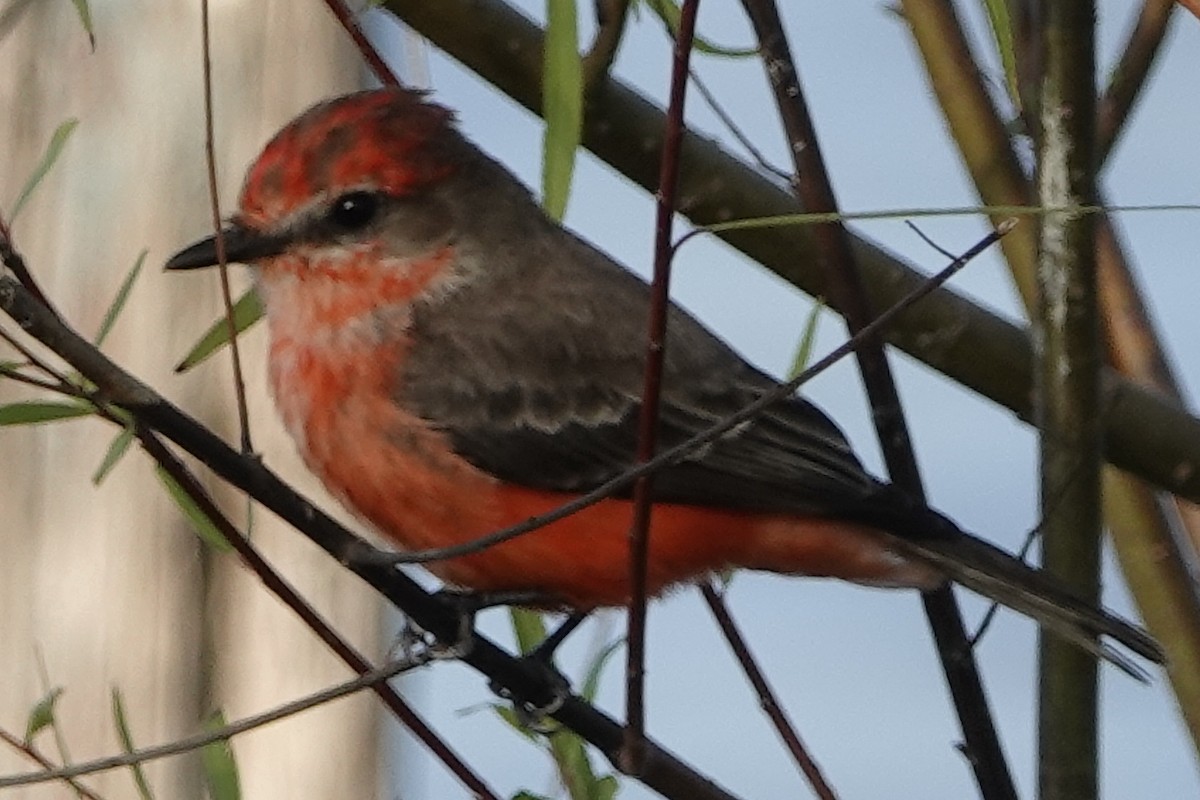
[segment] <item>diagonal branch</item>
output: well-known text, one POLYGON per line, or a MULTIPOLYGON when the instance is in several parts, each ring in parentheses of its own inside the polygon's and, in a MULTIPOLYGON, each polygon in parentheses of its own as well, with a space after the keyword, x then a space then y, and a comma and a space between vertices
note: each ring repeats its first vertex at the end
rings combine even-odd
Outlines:
MULTIPOLYGON (((619 769, 623 745, 623 727, 576 695, 563 697, 559 680, 541 666, 517 659, 475 632, 463 643, 459 608, 450 600, 432 595, 395 568, 384 563, 378 552, 293 490, 257 459, 239 454, 208 430, 133 376, 125 372, 76 333, 11 277, 0 276, 0 308, 29 334, 56 353, 95 385, 102 398, 129 411, 141 424, 161 434, 210 467, 221 478, 250 495, 351 570, 399 608, 420 627, 443 642, 461 644, 465 650, 462 660, 491 679, 500 688, 538 708, 558 706, 551 716, 592 743, 619 769)), ((645 744, 646 759, 639 780, 668 798, 704 800, 733 800, 737 799, 648 738, 645 744)))
MULTIPOLYGON (((1015 789, 998 737, 959 608, 948 585, 922 595, 924 604, 965 739, 966 751, 982 795, 997 800, 1016 797, 1015 789)), ((786 132, 794 162, 793 187, 804 208, 817 213, 838 211, 837 204, 792 56, 773 0, 742 0, 756 32, 767 72, 786 132)), ((925 494, 899 398, 880 337, 870 337, 855 354, 871 404, 875 426, 889 472, 895 485, 923 503, 925 494)), ((852 334, 868 326, 873 316, 847 232, 839 222, 814 225, 818 253, 832 301, 841 308, 852 334)))

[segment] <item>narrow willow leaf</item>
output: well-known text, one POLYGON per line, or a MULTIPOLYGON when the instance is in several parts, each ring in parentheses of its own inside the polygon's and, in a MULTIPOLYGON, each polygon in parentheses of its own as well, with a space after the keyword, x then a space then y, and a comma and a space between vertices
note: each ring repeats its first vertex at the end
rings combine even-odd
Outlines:
POLYGON ((556 221, 563 218, 569 196, 576 154, 581 138, 583 102, 583 70, 578 44, 576 0, 547 0, 547 21, 543 70, 543 110, 546 126, 543 142, 542 201, 546 213, 556 221))
MULTIPOLYGON (((112 691, 112 712, 114 724, 123 750, 126 755, 130 755, 136 750, 128 723, 122 696, 119 690, 115 688, 112 691)), ((132 763, 130 767, 135 785, 141 800, 153 800, 153 794, 140 763, 132 763)))
POLYGON ((92 483, 97 486, 101 484, 108 474, 127 451, 134 438, 134 428, 126 427, 112 440, 103 459, 92 476, 92 483))
POLYGON ((1020 102, 1012 22, 1009 15, 1008 0, 981 0, 987 15, 996 45, 997 51, 1000 56, 1006 79, 1009 95, 1015 106, 1020 110, 1020 102))
POLYGON ((792 380, 801 373, 809 366, 821 312, 826 306, 819 297, 810 310, 805 323, 799 343, 790 368, 787 375, 787 380, 792 380))
POLYGON ((601 650, 592 660, 580 690, 580 696, 591 704, 594 700, 599 686, 599 682, 605 666, 624 643, 624 638, 618 638, 601 650))
POLYGON ((127 274, 105 314, 94 342, 95 348, 100 349, 111 330, 127 301, 131 290, 138 277, 143 266, 148 251, 143 250, 136 259, 135 263, 127 274))
POLYGON ((33 192, 53 166, 70 136, 78 124, 78 120, 73 118, 61 123, 54 132, 42 158, 22 189, 10 214, 9 224, 15 220, 33 192))
MULTIPOLYGON (((185 372, 202 362, 229 342, 228 324, 223 316, 212 324, 202 337, 179 364, 174 368, 177 373, 185 372)), ((233 307, 233 315, 236 332, 242 333, 262 317, 263 310, 257 294, 251 289, 237 299, 233 307)))
POLYGON ((593 800, 613 800, 616 796, 619 786, 619 782, 615 775, 609 774, 599 779, 596 783, 595 790, 593 794, 593 800))
POLYGON ((93 411, 92 406, 79 403, 65 403, 42 401, 29 401, 0 406, 0 426, 37 424, 91 415, 93 411))
POLYGON ((88 0, 71 0, 76 10, 83 28, 88 36, 91 48, 94 52, 96 43, 93 24, 88 0))
POLYGON ((522 608, 513 607, 509 609, 511 623, 517 642, 519 650, 522 654, 529 653, 546 638, 547 632, 544 620, 539 613, 522 608))
MULTIPOLYGON (((236 761, 229 741, 225 739, 206 745, 202 751, 202 760, 206 782, 211 800, 240 800, 240 781, 236 761)), ((224 715, 219 710, 206 719, 205 726, 207 730, 218 730, 226 726, 224 715)))
POLYGON ((512 796, 511 800, 552 800, 549 797, 526 790, 521 790, 512 796))
POLYGON ((232 548, 205 514, 195 504, 190 497, 169 474, 160 467, 156 469, 156 474, 171 498, 176 504, 202 541, 211 546, 219 552, 229 552, 232 548))
POLYGON ((560 778, 571 800, 590 800, 596 795, 597 778, 587 753, 587 745, 579 735, 566 729, 562 729, 550 735, 550 748, 560 774, 560 778))
POLYGON ((531 741, 536 743, 538 738, 536 734, 525 724, 521 720, 512 706, 499 704, 491 704, 492 708, 498 716, 512 728, 523 736, 531 741))
MULTIPOLYGON (((758 55, 757 47, 739 48, 718 45, 696 34, 693 39, 693 46, 696 51, 711 55, 730 58, 743 58, 758 55)), ((643 0, 653 13, 657 15, 673 36, 677 35, 681 14, 680 7, 672 0, 643 0)))
POLYGON ((62 687, 56 687, 51 690, 36 703, 28 715, 24 740, 26 744, 30 743, 36 734, 42 730, 53 725, 55 718, 55 706, 64 691, 62 687))

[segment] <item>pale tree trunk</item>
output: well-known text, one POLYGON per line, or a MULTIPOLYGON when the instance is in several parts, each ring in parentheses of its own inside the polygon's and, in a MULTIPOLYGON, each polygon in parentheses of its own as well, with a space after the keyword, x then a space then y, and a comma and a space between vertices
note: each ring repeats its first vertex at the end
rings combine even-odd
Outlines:
MULTIPOLYGON (((110 714, 110 688, 122 690, 134 735, 139 745, 166 742, 197 730, 199 719, 214 706, 235 719, 348 677, 348 671, 234 561, 199 544, 162 492, 144 455, 133 451, 97 490, 89 481, 116 430, 90 419, 0 433, 0 727, 21 736, 29 709, 45 691, 38 664, 43 661, 50 685, 66 687, 57 710, 74 762, 120 751, 110 714)), ((7 212, 59 122, 75 116, 80 122, 62 157, 14 227, 14 239, 50 298, 81 331, 94 333, 109 300, 142 248, 149 251, 145 272, 105 349, 118 361, 236 441, 229 363, 221 358, 183 378, 172 374, 172 365, 220 311, 216 275, 165 275, 158 267, 174 249, 206 233, 210 226, 204 165, 199 0, 92 0, 98 48, 92 53, 69 1, 0 3, 0 206, 7 212)), ((219 181, 224 213, 230 213, 243 170, 273 130, 315 99, 352 88, 360 79, 357 58, 321 4, 270 0, 216 0, 212 2, 219 181)), ((357 697, 236 739, 234 744, 246 797, 371 797, 376 793, 377 710, 370 697, 357 697)), ((295 534, 259 510, 253 539, 349 640, 373 654, 378 627, 377 604, 363 588, 295 534)), ((315 490, 277 423, 263 383, 263 334, 255 330, 245 341, 254 443, 267 461, 327 506, 334 505, 315 490)), ((199 798, 205 793, 197 756, 155 763, 147 770, 157 798, 199 798)), ((115 772, 85 780, 107 799, 137 796, 127 772, 115 772)), ((4 793, 6 798, 73 797, 66 786, 55 784, 4 793)), ((29 770, 36 765, 0 744, 0 775, 29 770)), ((245 521, 245 501, 225 493, 221 502, 236 521, 245 521)), ((57 760, 53 739, 44 732, 35 743, 57 760)), ((5 384, 0 402, 22 395, 5 384)), ((0 359, 13 356, 0 344, 0 359)))

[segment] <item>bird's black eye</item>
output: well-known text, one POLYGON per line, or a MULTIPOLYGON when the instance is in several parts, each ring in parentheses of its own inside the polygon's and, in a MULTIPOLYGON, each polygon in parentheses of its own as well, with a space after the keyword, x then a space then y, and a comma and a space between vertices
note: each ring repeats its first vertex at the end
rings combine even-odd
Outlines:
POLYGON ((379 198, 376 194, 365 191, 353 191, 336 198, 328 213, 328 218, 335 226, 345 231, 354 231, 362 229, 371 223, 376 217, 380 204, 379 198))

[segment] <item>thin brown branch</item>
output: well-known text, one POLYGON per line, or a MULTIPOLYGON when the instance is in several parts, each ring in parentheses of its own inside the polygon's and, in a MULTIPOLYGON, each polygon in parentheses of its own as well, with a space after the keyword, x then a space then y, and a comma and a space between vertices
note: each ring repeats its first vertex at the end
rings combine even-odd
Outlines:
MULTIPOLYGON (((0 739, 14 749, 40 765, 46 772, 30 773, 30 776, 42 776, 60 768, 31 745, 18 738, 4 729, 0 727, 0 739)), ((103 800, 100 796, 90 789, 76 780, 77 776, 57 775, 53 778, 46 778, 46 780, 61 780, 68 784, 77 795, 85 800, 103 800)), ((0 787, 3 787, 4 777, 0 776, 0 787)))
POLYGON ((629 12, 630 0, 595 0, 595 5, 597 20, 597 29, 592 43, 582 60, 583 82, 585 89, 606 78, 622 41, 629 12))
MULTIPOLYGON (((303 597, 286 579, 270 566, 253 545, 224 515, 184 464, 145 425, 137 424, 135 434, 146 451, 188 495, 267 589, 298 615, 307 627, 356 673, 365 676, 374 671, 373 665, 340 635, 303 597)), ((437 757, 478 798, 500 800, 461 758, 441 739, 392 686, 384 681, 376 681, 368 684, 403 725, 437 757)))
POLYGON ((362 31, 354 15, 342 0, 325 0, 325 4, 349 36, 365 62, 382 86, 397 87, 402 84, 383 59, 376 48, 371 44, 362 31))
POLYGON ((700 583, 700 590, 726 640, 755 691, 762 707, 816 796, 822 800, 836 800, 836 795, 822 774, 819 767, 803 743, 778 701, 765 676, 750 652, 747 644, 736 626, 722 597, 714 588, 711 582, 700 583))
POLYGON ((1144 87, 1167 32, 1176 0, 1145 0, 1127 39, 1125 46, 1097 106, 1097 164, 1104 165, 1125 128, 1125 124, 1144 87))
MULTIPOLYGON (((958 605, 948 586, 921 595, 965 739, 965 748, 982 795, 990 800, 1016 798, 1015 788, 999 740, 958 605)), ((753 25, 793 157, 793 187, 802 206, 811 212, 836 212, 838 207, 796 68, 773 0, 742 0, 753 25)), ((897 391, 883 347, 883 337, 868 337, 855 353, 872 408, 872 416, 888 470, 894 484, 922 503, 925 495, 897 391)), ((817 248, 831 298, 840 308, 852 333, 867 328, 874 317, 847 231, 839 222, 815 225, 817 248)))
MULTIPOLYGON (((657 445, 663 370, 665 360, 671 266, 673 257, 672 228, 677 199, 680 152, 684 127, 684 114, 689 64, 699 0, 684 0, 674 47, 665 137, 657 196, 653 275, 651 282, 645 369, 638 426, 637 462, 644 463, 654 458, 657 445)), ((648 473, 634 482, 632 497, 633 519, 630 531, 630 596, 626 650, 626 770, 635 775, 640 773, 645 756, 644 700, 645 634, 653 473, 648 473)))
MULTIPOLYGON (((14 788, 61 780, 71 782, 72 787, 82 791, 73 781, 78 777, 141 764, 160 759, 192 752, 209 745, 293 716, 369 688, 375 688, 392 677, 421 665, 426 661, 420 659, 396 661, 365 673, 354 679, 217 728, 160 745, 138 749, 130 752, 63 767, 57 767, 50 762, 38 758, 46 770, 37 772, 0 776, 0 789, 14 788)), ((8 741, 10 735, 0 729, 0 737, 8 741)), ((88 791, 85 795, 92 800, 101 800, 88 791)))
POLYGON ((253 452, 248 408, 237 327, 234 319, 233 306, 217 185, 215 147, 209 12, 209 0, 201 0, 201 31, 205 132, 205 153, 211 215, 211 221, 215 234, 216 254, 222 300, 231 359, 236 405, 242 449, 247 455, 253 452))

